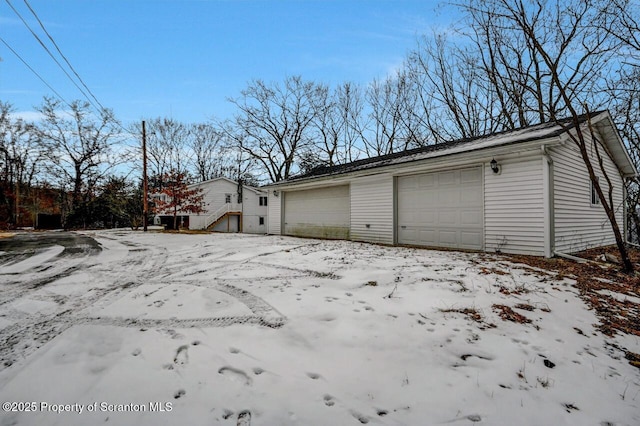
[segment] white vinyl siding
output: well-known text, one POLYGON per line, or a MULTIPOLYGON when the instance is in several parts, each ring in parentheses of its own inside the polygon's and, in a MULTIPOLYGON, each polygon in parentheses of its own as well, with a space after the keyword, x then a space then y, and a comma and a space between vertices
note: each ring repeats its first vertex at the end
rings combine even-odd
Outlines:
MULTIPOLYGON (((189 214, 190 218, 189 229, 204 229, 207 218, 221 207, 226 204, 226 194, 232 194, 232 200, 237 202, 237 184, 223 179, 216 179, 204 182, 192 186, 192 188, 198 187, 202 189, 204 213, 196 214, 189 214)), ((228 207, 232 211, 242 211, 242 205, 232 201, 228 207)), ((226 224, 221 230, 226 231, 226 224)))
MULTIPOLYGON (((591 184, 586 167, 583 161, 578 148, 573 141, 568 140, 563 146, 554 147, 551 153, 554 164, 555 247, 557 252, 571 253, 592 247, 614 244, 615 240, 611 227, 603 207, 599 205, 591 205, 591 184)), ((623 225, 623 186, 622 179, 616 167, 605 151, 603 147, 599 146, 600 153, 604 156, 605 169, 614 186, 613 196, 614 206, 618 223, 621 229, 623 225)), ((608 196, 608 187, 595 157, 595 153, 590 149, 593 155, 594 168, 604 192, 608 196)))
POLYGON ((394 180, 390 174, 356 179, 351 184, 351 239, 355 241, 362 241, 387 244, 394 244, 393 226, 394 196, 394 180))
POLYGON ((288 235, 304 237, 342 239, 349 239, 350 229, 350 196, 349 185, 327 187, 295 191, 285 191, 284 196, 284 234, 288 235))
POLYGON ((397 177, 397 209, 398 243, 401 244, 482 250, 483 246, 483 222, 482 167, 469 168, 397 177))
POLYGON ((269 191, 268 198, 268 203, 267 226, 267 230, 268 234, 275 235, 281 235, 281 228, 282 218, 281 214, 282 210, 281 208, 283 195, 283 191, 269 191))
POLYGON ((515 254, 538 255, 544 255, 544 212, 542 155, 530 157, 526 159, 519 159, 498 161, 501 170, 499 174, 495 174, 487 163, 485 169, 484 189, 485 239, 485 251, 498 251, 515 254))

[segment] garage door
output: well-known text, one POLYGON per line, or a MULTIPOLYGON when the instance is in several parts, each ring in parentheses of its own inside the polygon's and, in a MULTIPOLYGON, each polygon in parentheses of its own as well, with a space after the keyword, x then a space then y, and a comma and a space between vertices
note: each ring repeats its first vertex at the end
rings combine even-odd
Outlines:
POLYGON ((398 244, 418 245, 440 247, 475 249, 483 249, 483 200, 482 169, 478 167, 465 169, 400 177, 397 180, 397 208, 398 244))
POLYGON ((322 238, 348 239, 350 228, 350 196, 348 185, 288 192, 284 192, 284 231, 285 235, 322 238))

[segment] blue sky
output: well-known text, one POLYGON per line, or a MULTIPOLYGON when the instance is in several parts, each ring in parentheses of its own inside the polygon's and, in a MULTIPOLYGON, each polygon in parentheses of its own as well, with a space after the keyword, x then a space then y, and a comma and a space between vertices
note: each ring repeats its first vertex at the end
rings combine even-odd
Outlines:
MULTIPOLYGON (((251 79, 280 82, 287 76, 300 75, 305 79, 331 84, 347 81, 365 84, 376 78, 382 78, 396 70, 419 36, 447 26, 452 20, 449 9, 443 9, 437 1, 413 0, 191 0, 27 0, 68 59, 102 105, 113 109, 124 125, 144 118, 169 117, 186 122, 202 122, 212 117, 227 118, 234 112, 226 98, 237 97, 251 79)), ((82 94, 67 78, 5 1, 0 1, 0 36, 66 100, 82 99, 82 94)), ((28 112, 42 102, 43 96, 54 94, 0 41, 0 100, 12 103, 19 112, 28 112)), ((9 0, 36 33, 50 46, 49 41, 23 0, 9 0)))

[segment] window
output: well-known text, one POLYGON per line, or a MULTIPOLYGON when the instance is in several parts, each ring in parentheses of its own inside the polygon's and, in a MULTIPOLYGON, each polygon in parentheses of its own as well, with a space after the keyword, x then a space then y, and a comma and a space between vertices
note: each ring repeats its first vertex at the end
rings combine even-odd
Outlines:
MULTIPOLYGON (((600 205, 600 200, 599 198, 594 184, 591 181, 591 205, 597 206, 595 205, 600 205)), ((597 176, 596 178, 596 182, 599 182, 599 178, 597 176)))
POLYGON ((231 194, 225 194, 225 203, 231 203, 231 194))
POLYGON ((265 223, 264 217, 260 216, 259 219, 259 225, 264 225, 265 223))
POLYGON ((260 196, 259 199, 259 205, 262 206, 267 206, 268 197, 266 196, 260 196))

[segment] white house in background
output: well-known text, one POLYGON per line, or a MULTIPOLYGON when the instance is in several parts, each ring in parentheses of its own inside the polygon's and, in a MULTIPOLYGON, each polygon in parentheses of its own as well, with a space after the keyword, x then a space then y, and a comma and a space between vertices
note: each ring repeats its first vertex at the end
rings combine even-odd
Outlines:
POLYGON ((183 223, 187 223, 189 229, 196 230, 208 230, 222 232, 267 233, 267 207, 268 198, 266 192, 251 186, 244 185, 240 188, 236 181, 224 177, 220 177, 188 186, 190 189, 201 188, 202 192, 205 212, 198 214, 192 214, 180 213, 183 223))
MULTIPOLYGON (((331 167, 318 168, 309 173, 267 186, 269 195, 268 234, 343 239, 388 244, 440 247, 547 256, 616 243, 605 213, 591 184, 587 171, 577 147, 560 125, 553 123, 537 125, 483 137, 440 144, 331 167)), ((613 197, 618 225, 625 225, 624 179, 637 174, 608 111, 592 114, 591 123, 595 133, 594 140, 589 136, 590 154, 595 157, 596 144, 602 154, 605 169, 613 184, 613 197)), ((587 118, 581 118, 581 128, 589 135, 587 118)), ((604 181, 603 174, 594 160, 600 181, 604 181)))

